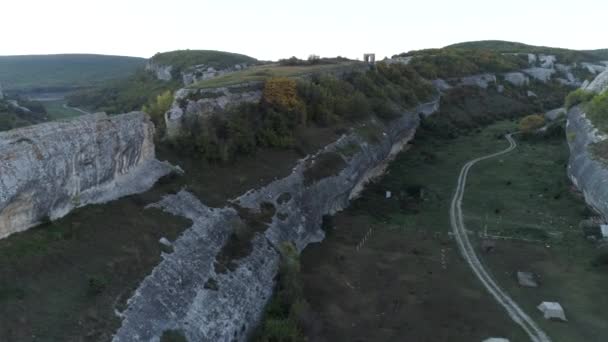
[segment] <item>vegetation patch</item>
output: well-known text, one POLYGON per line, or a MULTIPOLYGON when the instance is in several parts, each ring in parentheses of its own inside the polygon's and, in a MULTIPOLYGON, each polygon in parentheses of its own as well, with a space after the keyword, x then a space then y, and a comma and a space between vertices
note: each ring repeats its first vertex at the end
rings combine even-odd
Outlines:
POLYGON ((161 65, 169 65, 174 67, 173 72, 178 73, 190 67, 198 65, 204 65, 218 69, 224 69, 239 64, 255 64, 259 62, 256 59, 245 55, 220 51, 208 50, 178 50, 176 51, 158 53, 151 58, 151 62, 161 65))
POLYGON ((188 342, 187 338, 185 336, 182 331, 176 330, 167 330, 165 331, 164 331, 160 339, 160 342, 188 342))
POLYGON ((544 126, 545 122, 544 116, 537 114, 534 114, 523 117, 520 121, 518 126, 519 130, 524 134, 529 134, 533 133, 537 130, 544 126))
POLYGON ((433 93, 432 86, 418 75, 412 68, 402 65, 389 65, 379 64, 376 69, 363 72, 351 72, 341 76, 322 75, 300 80, 284 77, 271 77, 265 82, 262 99, 259 103, 248 103, 233 107, 221 113, 217 113, 207 118, 193 118, 185 124, 185 130, 181 136, 171 141, 174 150, 178 153, 200 156, 205 159, 224 162, 233 161, 239 156, 253 154, 259 147, 293 149, 303 144, 296 133, 310 128, 319 131, 327 127, 335 127, 341 125, 357 125, 373 117, 391 121, 404 110, 428 99, 433 93))
POLYGON ((307 341, 303 334, 303 329, 310 325, 311 319, 311 315, 310 308, 303 295, 303 290, 300 272, 300 262, 298 253, 295 247, 289 243, 284 243, 281 247, 281 258, 275 293, 271 301, 267 304, 262 322, 251 341, 260 342, 303 342, 307 341))
POLYGON ((570 109, 572 107, 579 104, 588 102, 589 101, 595 96, 595 93, 591 92, 582 89, 578 89, 568 94, 565 100, 565 104, 566 108, 570 109))
POLYGON ((225 273, 229 271, 235 271, 238 266, 237 261, 249 255, 252 250, 252 241, 256 234, 264 232, 272 221, 276 211, 275 206, 271 203, 267 202, 263 202, 258 211, 249 208, 245 208, 233 203, 232 207, 237 211, 240 219, 233 220, 231 224, 232 231, 227 241, 218 254, 214 264, 215 272, 220 273, 225 273))
POLYGON ((601 94, 595 96, 585 105, 585 109, 587 116, 593 123, 596 128, 603 132, 608 132, 608 91, 601 94))
POLYGON ((323 179, 339 174, 346 165, 345 161, 341 155, 335 152, 325 152, 308 161, 307 167, 304 171, 304 183, 308 186, 323 179))

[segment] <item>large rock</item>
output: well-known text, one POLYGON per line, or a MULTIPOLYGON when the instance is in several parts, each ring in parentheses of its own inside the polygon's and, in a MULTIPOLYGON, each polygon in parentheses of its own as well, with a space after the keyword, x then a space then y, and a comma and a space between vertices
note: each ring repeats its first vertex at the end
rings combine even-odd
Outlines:
POLYGON ((153 62, 149 61, 146 65, 145 69, 151 72, 155 75, 157 79, 165 81, 169 81, 172 80, 173 76, 172 74, 173 70, 173 66, 169 65, 165 65, 157 64, 153 62))
MULTIPOLYGON (((278 250, 284 242, 291 240, 300 251, 310 243, 320 241, 325 237, 321 225, 323 215, 331 214, 346 207, 351 199, 357 195, 367 181, 383 172, 389 162, 413 136, 419 123, 419 116, 412 111, 386 126, 380 126, 383 131, 378 134, 378 141, 373 143, 354 133, 344 136, 315 155, 301 160, 289 175, 262 188, 248 192, 233 201, 237 205, 255 212, 265 205, 274 209, 267 227, 253 236, 250 251, 233 261, 233 268, 227 270, 216 267, 221 251, 230 241, 233 229, 247 223, 247 219, 234 208, 213 209, 205 206, 189 193, 183 192, 166 197, 157 206, 172 213, 190 218, 194 225, 173 243, 174 253, 163 255, 164 259, 142 283, 129 301, 127 310, 123 314, 122 324, 113 341, 158 341, 165 330, 180 330, 189 341, 245 341, 261 319, 265 305, 271 296, 280 257, 278 250), (333 175, 311 177, 309 171, 329 156, 335 160, 333 175), (352 151, 354 145, 358 151, 344 154, 347 150, 352 151)), ((417 112, 425 111, 421 107, 417 112)))
POLYGON ((529 81, 529 77, 524 74, 520 72, 512 72, 504 74, 505 81, 511 83, 511 84, 519 87, 528 85, 530 80, 529 81))
POLYGON ((608 89, 608 69, 600 74, 590 83, 584 87, 585 90, 600 93, 608 89))
POLYGON ((548 82, 551 78, 555 71, 554 69, 551 69, 539 67, 536 67, 532 68, 524 69, 523 72, 536 79, 544 83, 548 82))
POLYGON ((491 84, 496 84, 496 75, 485 73, 487 74, 481 74, 464 77, 460 78, 460 84, 467 86, 476 86, 485 89, 491 84))
POLYGON ((174 138, 181 134, 184 126, 188 120, 208 117, 215 113, 221 113, 230 107, 245 103, 254 103, 259 102, 262 96, 262 84, 258 82, 250 82, 226 87, 206 89, 190 89, 186 88, 178 90, 175 95, 173 104, 169 110, 165 115, 165 121, 167 129, 167 137, 174 138))
POLYGON ((123 196, 144 191, 151 187, 157 179, 171 171, 171 165, 156 161, 153 141, 154 125, 144 113, 136 112, 112 117, 101 114, 84 116, 70 121, 45 123, 0 133, 0 238, 25 230, 43 221, 62 217, 74 208, 93 203, 102 203, 123 196))
POLYGON ((182 80, 184 85, 186 86, 205 80, 207 80, 222 76, 231 73, 244 70, 248 67, 248 64, 244 63, 240 64, 236 64, 232 66, 222 69, 218 70, 210 66, 206 65, 197 65, 187 69, 182 74, 182 80))

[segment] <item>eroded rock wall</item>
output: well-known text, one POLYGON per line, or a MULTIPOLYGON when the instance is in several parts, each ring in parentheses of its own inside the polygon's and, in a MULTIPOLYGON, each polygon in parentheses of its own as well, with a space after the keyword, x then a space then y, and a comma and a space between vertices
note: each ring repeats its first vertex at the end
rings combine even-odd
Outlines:
POLYGON ((94 203, 102 203, 123 196, 144 191, 151 187, 157 179, 173 170, 170 165, 156 160, 153 140, 154 126, 146 114, 139 112, 109 117, 104 114, 87 115, 70 121, 53 122, 36 125, 0 133, 0 238, 25 230, 43 221, 62 217, 74 208, 94 203))
POLYGON ((175 241, 173 254, 163 254, 164 259, 142 283, 129 301, 127 310, 122 313, 123 323, 113 341, 158 341, 165 330, 179 330, 191 341, 245 341, 261 318, 265 305, 271 296, 280 258, 278 250, 283 242, 291 241, 300 251, 310 243, 320 241, 325 237, 320 225, 323 215, 331 214, 346 207, 365 182, 382 173, 387 164, 414 135, 419 123, 419 115, 437 107, 438 99, 435 104, 427 104, 413 112, 407 113, 389 125, 381 125, 377 138, 372 143, 353 131, 316 154, 300 161, 294 168, 291 174, 260 189, 250 191, 234 200, 236 208, 211 209, 202 204, 192 195, 185 191, 165 197, 157 206, 177 215, 182 215, 193 220, 193 226, 175 241), (233 269, 218 266, 224 248, 231 243, 231 235, 235 227, 249 224, 240 212, 247 210, 255 212, 272 207, 272 215, 267 227, 254 235, 249 252, 234 259, 233 269), (311 176, 311 172, 333 158, 334 171, 320 178, 311 176))
POLYGON ((584 195, 586 202, 602 215, 605 220, 608 220, 608 165, 594 157, 590 149, 590 145, 604 140, 608 138, 607 136, 600 133, 586 117, 581 105, 573 108, 568 113, 567 130, 567 137, 570 150, 569 164, 567 169, 568 175, 574 184, 584 195))

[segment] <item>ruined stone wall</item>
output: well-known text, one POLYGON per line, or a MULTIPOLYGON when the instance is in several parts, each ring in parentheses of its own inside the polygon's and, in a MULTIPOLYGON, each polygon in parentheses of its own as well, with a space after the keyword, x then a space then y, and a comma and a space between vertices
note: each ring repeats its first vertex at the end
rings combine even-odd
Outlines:
POLYGON ((271 296, 280 258, 278 250, 284 241, 293 242, 300 251, 310 243, 321 241, 324 237, 321 225, 323 215, 334 213, 345 208, 366 182, 382 173, 389 161, 412 139, 419 124, 420 115, 428 114, 429 108, 437 108, 437 100, 403 116, 388 125, 381 125, 377 141, 370 142, 353 131, 317 153, 300 161, 289 176, 271 183, 263 188, 250 191, 234 200, 237 209, 230 207, 215 209, 207 207, 186 191, 165 197, 157 206, 171 213, 189 218, 194 223, 174 244, 172 254, 163 254, 163 260, 140 285, 122 315, 122 324, 113 341, 158 341, 165 330, 182 331, 189 341, 245 341, 261 319, 265 305, 271 296), (254 235, 249 253, 234 259, 232 269, 218 268, 223 248, 230 244, 232 231, 237 226, 248 225, 247 218, 242 215, 243 209, 258 213, 264 206, 273 208, 267 227, 254 235), (310 177, 309 172, 328 156, 334 156, 341 165, 333 174, 319 179, 310 177))

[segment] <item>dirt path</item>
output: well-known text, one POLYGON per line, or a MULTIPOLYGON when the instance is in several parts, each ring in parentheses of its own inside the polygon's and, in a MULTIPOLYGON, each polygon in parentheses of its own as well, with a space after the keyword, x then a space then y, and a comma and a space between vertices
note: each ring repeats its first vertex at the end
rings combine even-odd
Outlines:
POLYGON ((464 258, 479 280, 500 305, 504 307, 510 317, 526 331, 532 341, 537 342, 547 342, 552 341, 538 326, 517 304, 509 295, 502 290, 478 258, 466 232, 461 207, 468 173, 472 166, 480 161, 506 154, 514 150, 517 146, 515 141, 509 133, 506 137, 510 144, 508 148, 499 152, 477 158, 467 162, 461 170, 458 181, 457 188, 451 203, 450 212, 450 223, 459 248, 464 258))
POLYGON ((91 114, 91 113, 82 109, 81 108, 68 106, 67 104, 63 104, 63 107, 67 109, 71 109, 79 112, 85 115, 87 115, 91 114))

